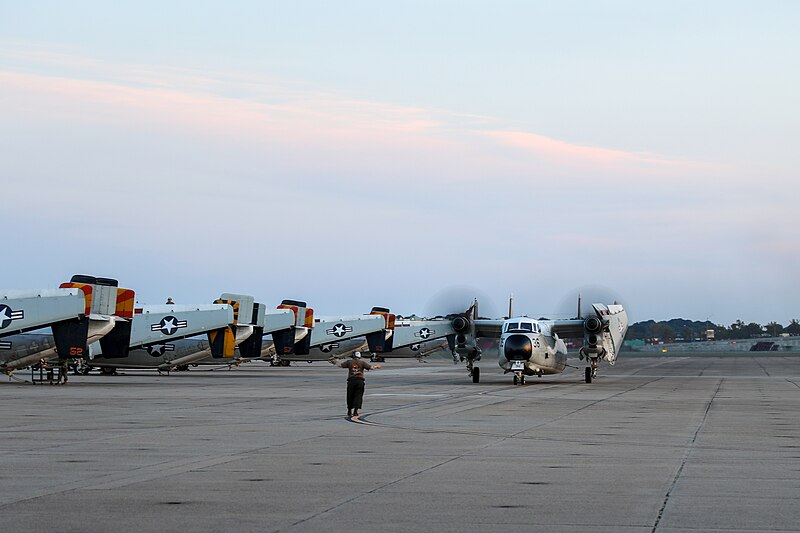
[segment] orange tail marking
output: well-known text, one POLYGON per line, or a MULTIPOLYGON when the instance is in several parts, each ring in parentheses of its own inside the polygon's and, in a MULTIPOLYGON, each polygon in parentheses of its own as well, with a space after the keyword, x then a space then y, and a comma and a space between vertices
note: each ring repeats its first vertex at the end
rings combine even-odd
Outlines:
POLYGON ((80 290, 84 293, 85 303, 85 315, 91 315, 91 309, 93 288, 91 285, 87 284, 72 282, 64 282, 58 288, 76 288, 80 290))

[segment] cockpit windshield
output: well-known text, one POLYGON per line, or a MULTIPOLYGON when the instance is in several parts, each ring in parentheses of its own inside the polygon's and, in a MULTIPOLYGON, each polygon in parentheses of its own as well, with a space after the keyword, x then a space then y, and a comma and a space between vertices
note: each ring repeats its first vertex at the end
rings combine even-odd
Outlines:
POLYGON ((532 322, 510 322, 506 324, 505 332, 510 332, 516 331, 521 332, 531 332, 535 333, 539 331, 536 324, 532 322))

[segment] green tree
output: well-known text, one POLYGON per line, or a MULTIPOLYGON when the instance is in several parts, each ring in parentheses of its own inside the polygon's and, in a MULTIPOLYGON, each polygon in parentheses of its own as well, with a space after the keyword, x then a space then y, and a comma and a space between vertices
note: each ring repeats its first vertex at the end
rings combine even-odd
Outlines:
POLYGON ((660 322, 654 325, 653 330, 653 337, 663 341, 670 340, 674 339, 675 335, 673 329, 668 325, 664 323, 660 322))
POLYGON ((785 332, 789 333, 792 335, 800 335, 800 319, 792 319, 790 324, 785 328, 785 332))
POLYGON ((743 327, 741 332, 744 338, 757 338, 762 336, 764 332, 763 328, 760 324, 752 322, 743 327))
POLYGON ((765 327, 766 333, 770 336, 774 337, 779 335, 784 332, 784 327, 780 324, 773 321, 766 324, 765 327))
POLYGON ((740 319, 738 319, 728 327, 728 334, 727 338, 732 339, 739 339, 743 338, 743 331, 745 327, 745 323, 740 319))

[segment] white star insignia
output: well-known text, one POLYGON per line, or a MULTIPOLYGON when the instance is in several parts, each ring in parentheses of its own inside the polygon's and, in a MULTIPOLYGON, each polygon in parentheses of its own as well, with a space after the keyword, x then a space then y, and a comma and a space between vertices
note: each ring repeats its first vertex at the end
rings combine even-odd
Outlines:
POLYGON ((171 334, 176 330, 178 329, 174 318, 170 317, 169 321, 165 319, 161 329, 167 334, 171 334))
MULTIPOLYGON (((9 315, 10 308, 6 306, 4 306, 2 310, 2 314, 0 314, 0 324, 2 324, 6 322, 11 322, 12 318, 10 314, 9 315)), ((5 327, 5 325, 2 326, 5 327)))

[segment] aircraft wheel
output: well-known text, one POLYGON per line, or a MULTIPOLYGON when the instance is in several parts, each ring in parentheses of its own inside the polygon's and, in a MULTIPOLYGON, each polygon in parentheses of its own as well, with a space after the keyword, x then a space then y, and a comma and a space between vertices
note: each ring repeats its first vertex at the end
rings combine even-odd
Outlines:
POLYGON ((520 377, 520 385, 525 385, 526 381, 525 382, 525 377, 524 375, 520 377))
POLYGON ((472 377, 473 383, 479 383, 480 377, 480 369, 476 366, 473 370, 472 377))
POLYGON ((591 367, 586 367, 585 370, 585 382, 588 383, 592 383, 592 371, 591 367))
POLYGON ((189 369, 189 365, 178 365, 176 368, 177 371, 188 371, 189 369))
POLYGON ((513 384, 518 386, 519 380, 517 375, 514 375, 513 380, 513 384))
POLYGON ((280 363, 281 366, 285 367, 289 367, 291 363, 290 361, 286 360, 282 360, 280 363))
POLYGON ((116 372, 116 368, 110 367, 102 367, 100 372, 104 375, 114 375, 116 372))

